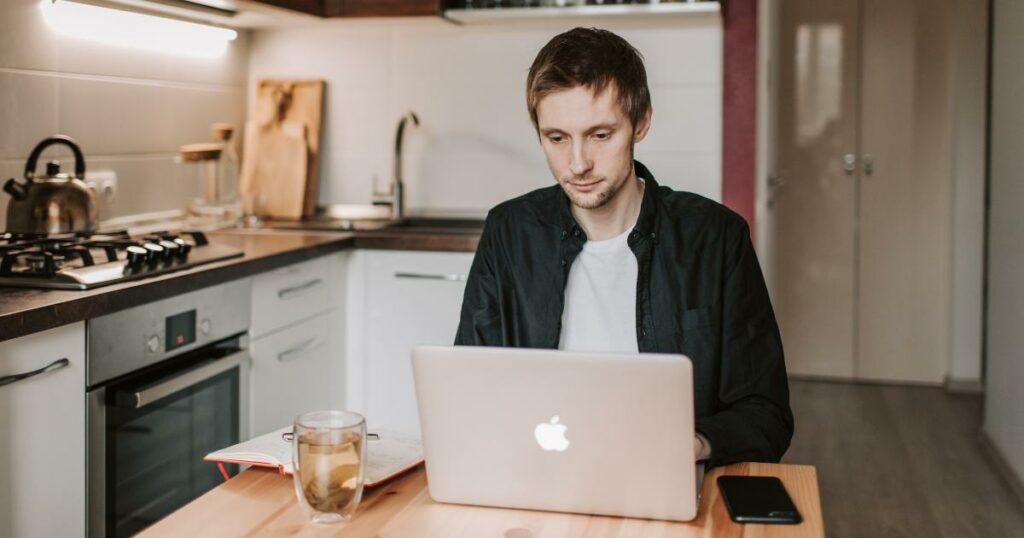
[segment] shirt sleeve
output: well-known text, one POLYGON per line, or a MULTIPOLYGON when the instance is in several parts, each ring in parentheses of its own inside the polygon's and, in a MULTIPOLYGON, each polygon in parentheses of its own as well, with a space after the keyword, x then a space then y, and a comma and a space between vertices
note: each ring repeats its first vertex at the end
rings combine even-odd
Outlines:
POLYGON ((724 255, 724 279, 722 297, 722 325, 719 386, 717 392, 718 405, 715 413, 697 420, 696 428, 709 442, 714 451, 710 458, 710 467, 742 461, 778 462, 789 447, 795 425, 789 403, 789 393, 781 339, 762 273, 755 254, 746 222, 727 231, 724 255))
POLYGON ((488 213, 466 283, 458 328, 453 345, 478 346, 508 346, 501 323, 501 306, 499 296, 498 260, 500 257, 496 243, 494 217, 488 213))

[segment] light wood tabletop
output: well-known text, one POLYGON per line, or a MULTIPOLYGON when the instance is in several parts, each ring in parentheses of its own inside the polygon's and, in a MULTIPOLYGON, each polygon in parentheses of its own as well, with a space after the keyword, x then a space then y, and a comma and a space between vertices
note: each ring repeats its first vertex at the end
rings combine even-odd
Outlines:
POLYGON ((498 537, 503 538, 578 537, 744 537, 823 537, 824 533, 816 471, 813 466, 757 463, 741 463, 713 469, 706 475, 697 520, 685 523, 435 503, 429 496, 425 470, 421 466, 390 482, 366 491, 355 516, 348 522, 326 525, 311 523, 297 502, 291 478, 268 469, 250 468, 158 522, 139 535, 144 537, 267 536, 410 537, 498 537), (733 475, 778 476, 782 481, 804 519, 800 525, 737 524, 731 521, 716 484, 716 477, 723 474, 733 475))

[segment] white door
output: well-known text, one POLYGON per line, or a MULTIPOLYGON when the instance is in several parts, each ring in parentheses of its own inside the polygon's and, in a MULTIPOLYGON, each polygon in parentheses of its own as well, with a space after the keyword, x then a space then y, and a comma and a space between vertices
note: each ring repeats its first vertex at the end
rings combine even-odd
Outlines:
POLYGON ((940 383, 945 376, 949 354, 952 219, 950 165, 950 8, 949 1, 918 0, 863 0, 863 52, 860 185, 859 201, 858 312, 856 375, 859 379, 940 383))
POLYGON ((770 193, 774 225, 774 305, 782 334, 788 371, 794 374, 846 378, 854 376, 855 222, 856 170, 845 158, 855 154, 857 138, 857 3, 846 0, 787 0, 779 3, 778 101, 775 134, 777 175, 785 181, 770 193))
POLYGON ((0 379, 12 380, 11 376, 33 372, 49 366, 48 370, 26 378, 0 385, 0 537, 65 537, 84 536, 85 529, 85 323, 77 323, 0 343, 0 379))

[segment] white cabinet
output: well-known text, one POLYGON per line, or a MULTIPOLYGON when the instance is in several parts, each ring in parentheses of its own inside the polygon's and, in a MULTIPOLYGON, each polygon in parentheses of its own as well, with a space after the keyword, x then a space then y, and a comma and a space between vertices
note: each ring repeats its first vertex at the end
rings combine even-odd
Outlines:
POLYGON ((33 376, 0 386, 0 537, 84 536, 85 525, 85 323, 77 323, 0 343, 0 378, 36 371, 63 359, 48 370, 33 376))
POLYGON ((410 251, 356 251, 351 261, 347 285, 348 299, 348 407, 365 412, 369 429, 385 428, 420 435, 410 356, 413 347, 420 344, 451 345, 456 334, 465 282, 474 253, 410 251))
POLYGON ((250 352, 252 356, 250 375, 250 435, 257 436, 291 424, 296 415, 309 411, 339 407, 344 401, 344 361, 339 346, 344 342, 341 306, 344 300, 344 288, 346 252, 307 260, 253 277, 250 352))
POLYGON ((330 408, 332 386, 330 373, 332 360, 331 313, 327 312, 311 319, 283 329, 263 338, 252 341, 250 348, 252 359, 251 369, 252 435, 257 436, 291 424, 295 416, 308 411, 330 408))

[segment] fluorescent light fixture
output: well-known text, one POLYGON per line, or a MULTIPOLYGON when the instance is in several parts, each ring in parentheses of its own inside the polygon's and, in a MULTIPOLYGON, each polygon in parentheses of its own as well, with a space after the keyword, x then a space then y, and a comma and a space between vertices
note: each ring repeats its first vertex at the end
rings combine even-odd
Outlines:
POLYGON ((226 51, 228 42, 237 38, 237 32, 231 29, 100 6, 89 3, 80 3, 68 0, 42 0, 41 7, 45 21, 60 35, 100 42, 105 44, 175 55, 208 58, 221 57, 226 51))

